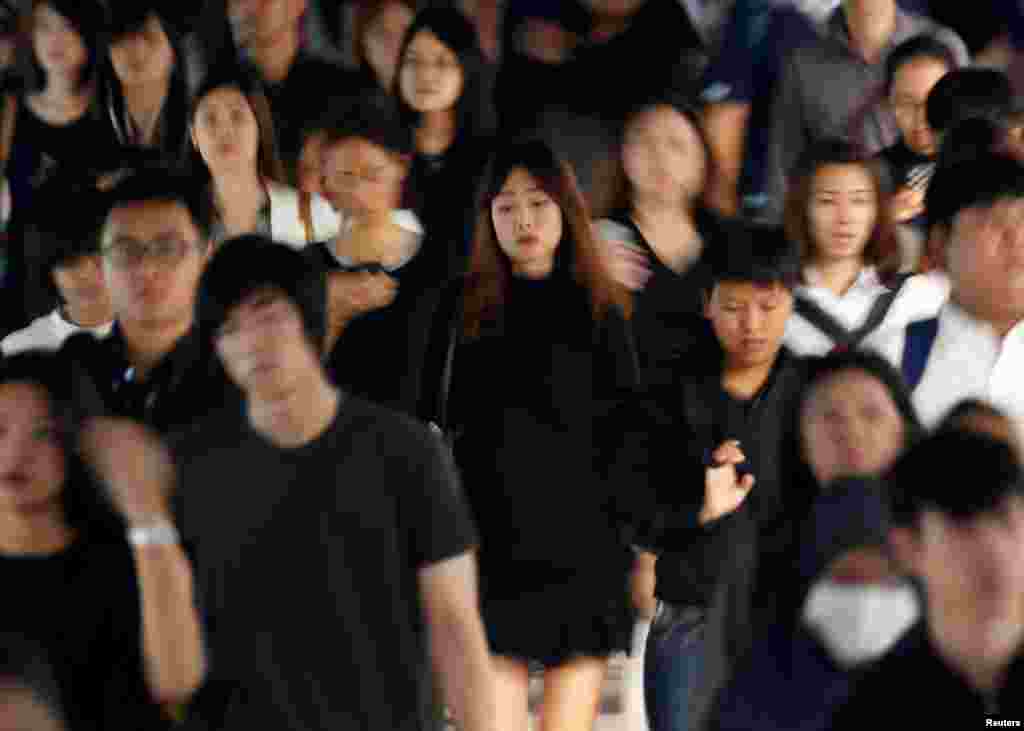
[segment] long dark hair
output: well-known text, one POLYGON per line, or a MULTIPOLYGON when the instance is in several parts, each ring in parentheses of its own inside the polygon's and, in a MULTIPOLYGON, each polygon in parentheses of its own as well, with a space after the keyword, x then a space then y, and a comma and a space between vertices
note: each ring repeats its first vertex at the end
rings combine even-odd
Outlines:
POLYGON ((55 421, 58 439, 65 458, 65 481, 61 497, 65 517, 68 527, 82 534, 106 538, 121 534, 120 522, 79 454, 77 446, 78 432, 84 420, 89 416, 81 406, 78 398, 83 385, 73 365, 52 353, 39 350, 29 350, 4 358, 0 363, 0 384, 24 383, 39 387, 47 394, 51 415, 55 421))
POLYGON ((610 307, 617 306, 627 318, 631 312, 630 295, 611 278, 602 263, 592 229, 588 209, 570 166, 558 158, 548 144, 539 140, 508 142, 494 153, 485 175, 478 203, 477 221, 466 282, 463 327, 465 337, 474 338, 480 335, 484 323, 495 318, 504 303, 511 280, 511 265, 499 244, 493 223, 491 205, 513 170, 520 168, 527 171, 560 208, 563 219, 563 233, 556 255, 556 268, 570 276, 588 292, 595 321, 601 318, 610 307))
MULTIPOLYGON (((170 44, 174 57, 174 64, 163 109, 161 113, 162 136, 158 144, 164 158, 175 163, 184 163, 187 155, 190 104, 188 82, 189 77, 188 60, 182 37, 176 25, 168 21, 166 17, 154 7, 143 5, 137 8, 133 6, 121 17, 115 16, 112 21, 111 44, 116 43, 124 37, 141 31, 144 24, 153 16, 157 18, 170 44)), ((131 124, 122 85, 113 68, 108 48, 103 77, 103 98, 116 134, 121 144, 131 144, 131 124)))
POLYGON ((455 108, 457 129, 457 138, 472 138, 489 136, 494 130, 496 125, 493 98, 493 88, 488 65, 479 46, 476 32, 469 20, 459 11, 453 8, 433 7, 417 14, 402 43, 396 70, 393 93, 398 102, 400 113, 404 122, 415 128, 419 125, 421 115, 408 105, 401 95, 401 75, 409 45, 420 32, 431 32, 447 47, 455 53, 462 68, 464 83, 462 91, 455 108))
POLYGON ((65 18, 79 35, 87 51, 87 59, 78 82, 79 89, 83 89, 95 81, 103 60, 107 54, 107 39, 105 31, 106 16, 103 6, 94 0, 33 0, 25 21, 25 40, 22 61, 26 79, 26 87, 28 91, 41 91, 47 84, 46 73, 36 57, 32 36, 35 10, 41 6, 47 6, 65 18))
MULTIPOLYGON (((193 98, 189 118, 190 126, 194 123, 195 117, 202 102, 210 93, 222 88, 233 88, 239 90, 249 104, 256 118, 259 134, 257 167, 260 177, 282 182, 287 180, 278 149, 272 115, 265 92, 260 81, 240 66, 228 64, 212 71, 193 98)), ((191 169, 198 179, 207 181, 211 179, 211 174, 197 149, 193 147, 190 156, 191 169)))

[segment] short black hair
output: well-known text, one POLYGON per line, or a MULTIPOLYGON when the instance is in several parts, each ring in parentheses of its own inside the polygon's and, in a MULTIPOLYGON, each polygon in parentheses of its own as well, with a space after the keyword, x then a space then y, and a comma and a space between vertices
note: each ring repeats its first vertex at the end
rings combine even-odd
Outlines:
POLYGON ((402 120, 397 105, 392 99, 381 94, 376 94, 360 99, 334 111, 329 122, 324 125, 326 132, 325 147, 332 146, 346 139, 357 138, 363 139, 393 153, 403 156, 411 156, 414 152, 414 142, 412 128, 402 120))
POLYGON ((161 163, 151 163, 129 170, 120 178, 106 195, 107 213, 121 206, 150 202, 165 202, 178 203, 187 209, 205 244, 209 243, 214 223, 213 208, 208 189, 190 176, 169 165, 161 163))
MULTIPOLYGON (((925 197, 925 207, 929 230, 938 225, 950 225, 961 210, 978 207, 989 207, 999 201, 1010 198, 1024 198, 1024 165, 1007 155, 994 151, 979 149, 976 154, 938 166, 928 187, 925 197)), ((948 159, 949 154, 939 153, 948 159)))
POLYGON ((1024 495, 1024 477, 1014 447, 991 436, 961 430, 949 429, 936 432, 910 448, 891 468, 885 479, 890 498, 892 521, 897 526, 913 526, 924 512, 937 511, 959 521, 967 521, 984 513, 997 510, 1005 499, 1012 495, 1024 495), (970 482, 955 477, 964 474, 965 465, 969 466, 970 482))
POLYGON ((955 56, 949 46, 931 35, 923 34, 911 38, 898 45, 889 55, 886 61, 886 77, 885 92, 889 94, 897 74, 903 66, 917 59, 931 59, 944 63, 951 72, 958 66, 955 56))
POLYGON ((327 300, 326 272, 314 264, 308 256, 264 236, 251 234, 230 239, 221 245, 208 264, 200 280, 196 308, 196 320, 204 347, 213 347, 218 332, 234 307, 259 290, 269 288, 281 290, 300 312, 306 336, 319 355, 326 340, 327 300))
POLYGON ((966 119, 978 117, 1001 122, 1014 112, 1014 93, 1007 73, 994 69, 980 68, 963 68, 950 71, 931 90, 926 103, 927 124, 937 133, 942 134, 966 119))
POLYGON ((769 285, 779 283, 791 291, 799 284, 801 268, 798 248, 789 240, 781 226, 758 223, 736 219, 719 219, 710 225, 705 244, 711 261, 712 287, 723 282, 746 282, 769 285))

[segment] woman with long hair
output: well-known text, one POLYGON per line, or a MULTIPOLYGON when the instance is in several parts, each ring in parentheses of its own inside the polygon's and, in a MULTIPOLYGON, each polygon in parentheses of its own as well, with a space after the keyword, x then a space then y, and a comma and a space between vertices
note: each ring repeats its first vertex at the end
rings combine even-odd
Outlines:
POLYGON ((0 572, 9 598, 2 610, 3 626, 43 648, 45 662, 53 669, 61 704, 70 728, 164 728, 170 723, 160 706, 174 707, 188 700, 200 684, 204 670, 198 618, 191 594, 191 571, 181 549, 164 536, 140 529, 139 515, 126 507, 133 500, 111 483, 104 494, 93 477, 112 475, 106 465, 114 450, 123 449, 114 459, 132 460, 121 443, 93 449, 94 438, 79 439, 83 415, 75 401, 78 391, 72 369, 56 355, 28 350, 0 362, 0 572))
POLYGON ((180 33, 153 2, 135 3, 119 2, 112 6, 110 24, 110 44, 103 100, 119 141, 129 149, 152 152, 166 160, 183 164, 188 149, 189 79, 188 60, 180 33))
POLYGON ((400 50, 404 39, 416 15, 416 3, 411 0, 367 0, 358 4, 355 14, 353 31, 355 46, 354 50, 360 71, 366 78, 368 88, 377 87, 384 92, 390 94, 394 88, 400 50))
POLYGON ((22 59, 26 84, 24 92, 4 98, 0 126, 0 153, 8 156, 1 161, 10 193, 11 210, 7 225, 7 238, 4 315, 3 324, 7 330, 22 326, 49 306, 35 302, 35 292, 27 288, 38 274, 32 245, 25 238, 26 228, 40 211, 33 211, 35 192, 59 171, 93 179, 120 166, 120 146, 98 103, 98 72, 106 53, 104 42, 104 9, 96 0, 33 0, 27 17, 28 31, 22 59))
POLYGON ((787 330, 785 344, 798 355, 824 355, 834 349, 856 348, 874 335, 904 327, 912 321, 934 317, 948 295, 948 284, 941 276, 908 276, 899 274, 900 259, 896 234, 890 217, 887 193, 876 162, 862 155, 853 144, 831 139, 811 146, 797 165, 786 200, 784 229, 792 241, 800 246, 804 280, 797 292, 796 310, 787 330))
POLYGON ((596 222, 614 277, 634 293, 636 304, 633 326, 643 370, 670 354, 678 340, 675 331, 686 326, 686 321, 703 313, 704 293, 710 283, 710 266, 704 250, 704 240, 713 221, 700 202, 707 185, 710 151, 695 110, 665 100, 641 104, 626 119, 622 140, 620 198, 608 217, 596 222))
POLYGON ((473 225, 472 216, 476 188, 487 156, 495 124, 489 71, 472 24, 457 10, 450 8, 431 8, 418 14, 407 32, 401 47, 395 81, 396 95, 402 117, 414 130, 415 150, 411 179, 413 187, 422 193, 418 211, 432 239, 424 245, 446 248, 449 264, 442 276, 463 271, 473 225))
POLYGON ((216 216, 215 243, 247 233, 263 233, 281 242, 300 248, 311 242, 325 241, 337 232, 338 216, 319 194, 302 194, 284 183, 284 170, 276 148, 273 124, 265 97, 256 81, 238 68, 227 68, 211 75, 196 94, 191 111, 191 140, 196 152, 193 162, 199 178, 208 184, 216 216))
POLYGON ((633 390, 637 371, 628 329, 629 294, 606 273, 592 233, 586 206, 571 171, 544 142, 528 141, 502 145, 494 155, 484 181, 464 295, 461 341, 454 352, 450 431, 481 536, 480 563, 483 610, 499 684, 499 717, 508 729, 528 729, 528 674, 534 664, 544 667, 545 695, 541 713, 543 728, 590 729, 595 719, 611 653, 629 648, 634 620, 628 583, 634 555, 621 536, 620 502, 608 487, 600 460, 616 428, 608 418, 614 404, 633 390))

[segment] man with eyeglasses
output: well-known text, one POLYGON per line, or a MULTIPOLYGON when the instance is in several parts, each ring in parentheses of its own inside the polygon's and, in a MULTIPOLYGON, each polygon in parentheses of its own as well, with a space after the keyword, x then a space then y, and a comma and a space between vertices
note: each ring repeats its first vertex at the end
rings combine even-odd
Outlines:
POLYGON ((194 302, 200 274, 207 259, 212 222, 209 207, 200 188, 184 177, 158 167, 137 170, 119 182, 110 193, 111 206, 100 236, 102 263, 116 320, 110 336, 99 340, 86 333, 71 337, 60 351, 82 369, 96 392, 85 395, 105 411, 138 419, 164 434, 223 404, 228 390, 211 354, 202 351, 192 331, 194 302))

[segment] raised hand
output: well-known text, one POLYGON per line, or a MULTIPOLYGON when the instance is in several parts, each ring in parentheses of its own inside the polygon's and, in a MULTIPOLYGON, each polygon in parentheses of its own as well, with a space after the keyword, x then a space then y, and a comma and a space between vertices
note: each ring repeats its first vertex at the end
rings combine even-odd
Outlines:
POLYGON ((740 448, 739 442, 730 440, 723 443, 711 454, 712 465, 705 470, 705 495, 704 504, 698 519, 701 525, 711 522, 735 511, 742 505, 755 483, 754 477, 749 474, 740 477, 735 467, 747 460, 740 448))
POLYGON ((142 425, 130 419, 116 418, 97 418, 88 423, 80 436, 80 446, 84 457, 104 484, 112 503, 129 524, 142 524, 170 517, 169 497, 174 485, 174 469, 170 454, 158 436, 142 425))

